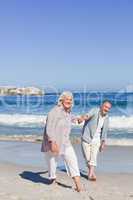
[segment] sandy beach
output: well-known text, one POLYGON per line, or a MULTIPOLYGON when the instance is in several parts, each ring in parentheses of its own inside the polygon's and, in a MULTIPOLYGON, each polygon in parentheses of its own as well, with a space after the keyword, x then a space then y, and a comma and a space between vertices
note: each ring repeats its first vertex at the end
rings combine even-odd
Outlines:
POLYGON ((104 153, 99 156, 98 165, 100 165, 97 170, 97 182, 92 182, 88 181, 86 175, 86 170, 80 147, 80 145, 75 145, 75 149, 79 159, 79 163, 81 171, 81 180, 83 185, 86 190, 80 193, 75 192, 73 182, 70 177, 68 177, 63 167, 62 161, 59 161, 59 166, 57 170, 57 183, 51 184, 49 183, 46 164, 45 163, 44 156, 40 151, 40 143, 21 142, 5 141, 0 141, 0 199, 3 200, 34 200, 57 199, 79 199, 102 200, 133 200, 133 159, 132 155, 133 149, 132 147, 108 147, 104 153))

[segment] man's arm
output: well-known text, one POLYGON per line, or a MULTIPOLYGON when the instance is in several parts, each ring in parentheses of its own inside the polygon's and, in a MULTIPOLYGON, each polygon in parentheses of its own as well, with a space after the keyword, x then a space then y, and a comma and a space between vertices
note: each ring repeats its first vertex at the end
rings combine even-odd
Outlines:
POLYGON ((101 144, 99 148, 99 151, 102 152, 105 148, 106 144, 104 139, 103 141, 102 139, 101 144))
POLYGON ((87 114, 81 115, 78 119, 78 123, 82 123, 83 121, 87 121, 91 119, 91 118, 94 114, 95 110, 95 108, 91 109, 87 114))
POLYGON ((99 150, 100 152, 104 150, 106 145, 107 131, 108 131, 109 123, 109 117, 108 119, 107 117, 106 122, 104 125, 102 132, 101 144, 99 150))
POLYGON ((88 119, 91 118, 87 115, 81 115, 81 116, 77 118, 79 124, 83 122, 84 121, 90 120, 88 119))

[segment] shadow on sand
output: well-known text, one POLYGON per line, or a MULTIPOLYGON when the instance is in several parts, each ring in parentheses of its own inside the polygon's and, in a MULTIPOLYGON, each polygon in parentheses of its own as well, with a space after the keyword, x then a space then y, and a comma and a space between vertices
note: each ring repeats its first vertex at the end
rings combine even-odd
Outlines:
MULTIPOLYGON (((47 174, 48 172, 49 171, 37 172, 28 171, 24 171, 20 174, 19 175, 20 177, 27 180, 31 181, 35 183, 40 183, 48 185, 51 185, 54 181, 49 179, 45 177, 42 177, 41 174, 47 174)), ((72 186, 69 186, 63 183, 56 181, 56 184, 60 186, 66 188, 70 188, 71 190, 72 186)))

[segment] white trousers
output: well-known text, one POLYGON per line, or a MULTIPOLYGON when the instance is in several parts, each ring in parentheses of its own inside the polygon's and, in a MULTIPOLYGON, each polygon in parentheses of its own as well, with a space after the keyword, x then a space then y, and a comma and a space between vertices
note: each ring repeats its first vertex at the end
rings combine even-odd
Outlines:
POLYGON ((97 156, 99 149, 100 145, 99 141, 98 143, 94 143, 90 144, 92 143, 89 144, 83 141, 81 142, 83 143, 81 143, 84 156, 86 160, 87 164, 88 165, 97 166, 97 156))
MULTIPOLYGON (((74 150, 72 146, 67 146, 69 147, 66 147, 63 155, 60 156, 62 156, 65 163, 66 171, 67 169, 67 174, 71 176, 71 177, 80 176, 80 174, 78 164, 77 158, 74 150)), ((53 154, 50 152, 46 152, 45 155, 46 160, 48 165, 49 179, 55 179, 56 177, 56 170, 59 156, 57 154, 57 156, 53 154)))

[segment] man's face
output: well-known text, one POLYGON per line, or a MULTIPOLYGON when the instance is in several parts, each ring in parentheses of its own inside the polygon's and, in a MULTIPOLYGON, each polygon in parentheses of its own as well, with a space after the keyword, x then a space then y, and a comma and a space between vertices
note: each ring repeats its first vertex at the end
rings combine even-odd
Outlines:
POLYGON ((101 109, 102 115, 106 115, 110 110, 112 106, 109 102, 107 102, 103 103, 103 105, 101 107, 101 109))

